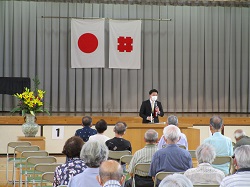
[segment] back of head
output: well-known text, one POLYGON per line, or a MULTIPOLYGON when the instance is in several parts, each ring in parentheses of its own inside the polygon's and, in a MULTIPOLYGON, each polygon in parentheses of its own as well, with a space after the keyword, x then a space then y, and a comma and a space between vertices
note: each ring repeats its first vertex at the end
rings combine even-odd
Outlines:
POLYGON ((114 131, 114 132, 120 135, 123 135, 125 133, 127 126, 128 125, 124 122, 118 122, 115 124, 114 131))
POLYGON ((152 143, 150 144, 155 143, 158 141, 158 134, 154 129, 151 129, 147 130, 144 136, 144 138, 147 143, 152 143))
POLYGON ((245 132, 241 129, 237 129, 236 131, 235 129, 234 135, 235 139, 238 139, 244 136, 246 136, 245 132))
POLYGON ((92 123, 92 118, 88 116, 86 116, 82 118, 82 125, 85 126, 90 126, 92 123))
POLYGON ((106 145, 104 144, 102 144, 97 141, 87 141, 83 146, 80 155, 81 159, 84 161, 87 166, 91 168, 95 168, 99 167, 102 162, 106 160, 107 160, 108 154, 108 149, 106 145))
POLYGON ((177 126, 178 126, 178 118, 176 116, 172 115, 170 115, 167 120, 167 124, 171 124, 177 126))
POLYGON ((250 145, 243 145, 241 146, 236 148, 235 151, 235 158, 237 162, 237 166, 240 168, 250 168, 250 145))
POLYGON ((95 127, 98 133, 103 133, 106 129, 107 131, 107 124, 105 120, 102 119, 100 120, 96 123, 95 127))
POLYGON ((117 161, 112 160, 108 160, 103 162, 102 163, 99 169, 99 175, 102 182, 104 183, 109 180, 114 180, 121 181, 123 176, 123 170, 121 166, 117 161))
POLYGON ((176 174, 170 175, 169 175, 162 180, 159 186, 160 187, 193 187, 193 185, 191 181, 185 176, 180 174, 174 173, 176 174))
POLYGON ((84 142, 81 138, 77 136, 74 136, 70 138, 66 141, 64 146, 63 149, 62 153, 66 155, 69 158, 74 158, 78 157, 78 158, 80 157, 80 153, 83 145, 84 143, 84 142))
POLYGON ((222 128, 223 122, 222 118, 218 116, 212 116, 214 117, 210 118, 210 124, 214 129, 218 130, 222 128))
POLYGON ((169 140, 175 143, 177 143, 179 139, 180 135, 180 133, 181 133, 179 128, 177 126, 173 125, 169 125, 165 127, 163 131, 163 132, 165 139, 169 140))
POLYGON ((208 144, 204 143, 206 144, 202 144, 197 148, 195 154, 196 152, 196 157, 199 163, 209 163, 211 164, 214 160, 216 156, 215 148, 212 145, 208 144))

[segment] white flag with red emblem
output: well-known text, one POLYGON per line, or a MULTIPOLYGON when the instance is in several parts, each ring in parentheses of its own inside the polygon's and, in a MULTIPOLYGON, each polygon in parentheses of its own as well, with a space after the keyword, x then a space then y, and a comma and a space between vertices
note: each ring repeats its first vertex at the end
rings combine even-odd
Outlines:
POLYGON ((132 69, 140 69, 141 65, 141 21, 139 20, 132 21, 114 20, 110 20, 109 25, 109 68, 132 69))
POLYGON ((105 66, 104 49, 104 24, 105 20, 104 19, 82 20, 76 19, 72 19, 71 22, 71 68, 102 68, 105 66))

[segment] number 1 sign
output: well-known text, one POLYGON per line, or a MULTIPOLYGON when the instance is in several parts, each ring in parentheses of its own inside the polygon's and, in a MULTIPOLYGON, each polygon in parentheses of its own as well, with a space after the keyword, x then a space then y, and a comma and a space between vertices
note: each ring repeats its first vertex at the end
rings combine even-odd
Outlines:
POLYGON ((52 139, 63 139, 64 137, 64 126, 52 126, 52 139))

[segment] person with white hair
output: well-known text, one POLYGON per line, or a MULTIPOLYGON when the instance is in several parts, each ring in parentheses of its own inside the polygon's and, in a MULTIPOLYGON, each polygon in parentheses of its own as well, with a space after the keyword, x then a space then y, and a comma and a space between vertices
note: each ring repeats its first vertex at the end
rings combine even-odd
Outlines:
POLYGON ((237 129, 234 133, 234 138, 235 136, 236 143, 234 147, 235 150, 236 148, 241 146, 242 145, 250 145, 250 137, 246 136, 246 133, 241 129, 237 129))
MULTIPOLYGON (((177 143, 177 145, 180 145, 185 146, 185 147, 188 151, 188 143, 186 135, 184 133, 180 133, 180 139, 177 143)), ((167 120, 167 124, 170 125, 174 125, 178 127, 178 118, 176 116, 172 115, 170 115, 167 120)), ((166 143, 164 139, 164 134, 159 141, 158 145, 158 149, 162 149, 162 148, 166 147, 167 144, 166 143)))
MULTIPOLYGON (((218 116, 212 116, 214 117, 210 118, 210 130, 212 134, 212 136, 204 140, 204 143, 206 143, 210 144, 215 148, 216 156, 232 156, 233 154, 233 148, 231 139, 223 135, 222 134, 221 132, 224 127, 222 118, 218 116)), ((219 169, 225 173, 225 175, 228 175, 229 173, 229 163, 224 163, 226 164, 217 165, 213 165, 214 168, 219 169)))
POLYGON ((186 177, 183 175, 175 173, 176 174, 166 176, 161 182, 159 186, 160 187, 193 187, 193 185, 191 181, 186 177))
POLYGON ((102 144, 96 141, 89 141, 83 145, 80 155, 80 157, 84 162, 87 166, 88 168, 85 169, 84 172, 77 175, 72 178, 69 183, 68 187, 78 187, 82 186, 91 187, 101 187, 101 186, 96 179, 96 176, 99 175, 99 168, 102 162, 106 160, 107 160, 108 154, 108 149, 105 144, 102 144))
POLYGON ((152 161, 150 167, 149 176, 150 176, 154 179, 157 173, 162 171, 169 172, 183 172, 192 167, 192 159, 190 154, 187 150, 180 148, 177 144, 178 141, 180 137, 180 130, 177 126, 173 125, 168 125, 168 126, 164 128, 163 132, 165 141, 166 141, 167 146, 166 147, 155 152, 153 156, 152 161))
POLYGON ((236 166, 237 171, 235 174, 225 177, 222 181, 220 185, 220 187, 243 187, 249 187, 250 185, 250 145, 243 145, 241 146, 236 148, 234 154, 235 154, 234 163, 235 168, 236 166))
POLYGON ((196 150, 196 157, 198 161, 199 164, 197 168, 192 168, 187 170, 184 174, 187 177, 191 180, 193 184, 220 184, 223 179, 225 176, 225 174, 220 170, 213 168, 211 165, 214 160, 216 156, 215 150, 213 146, 209 144, 201 144, 196 150))

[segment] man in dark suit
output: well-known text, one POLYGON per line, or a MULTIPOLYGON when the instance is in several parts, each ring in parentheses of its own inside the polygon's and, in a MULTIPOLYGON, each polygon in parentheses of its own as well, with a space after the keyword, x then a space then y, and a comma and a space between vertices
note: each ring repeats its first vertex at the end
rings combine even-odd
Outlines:
POLYGON ((143 118, 143 123, 148 123, 152 122, 155 123, 159 123, 158 115, 159 116, 164 116, 163 108, 162 107, 161 102, 157 101, 158 91, 155 89, 153 89, 149 91, 149 96, 151 97, 147 100, 142 102, 142 104, 140 110, 139 116, 143 118))

